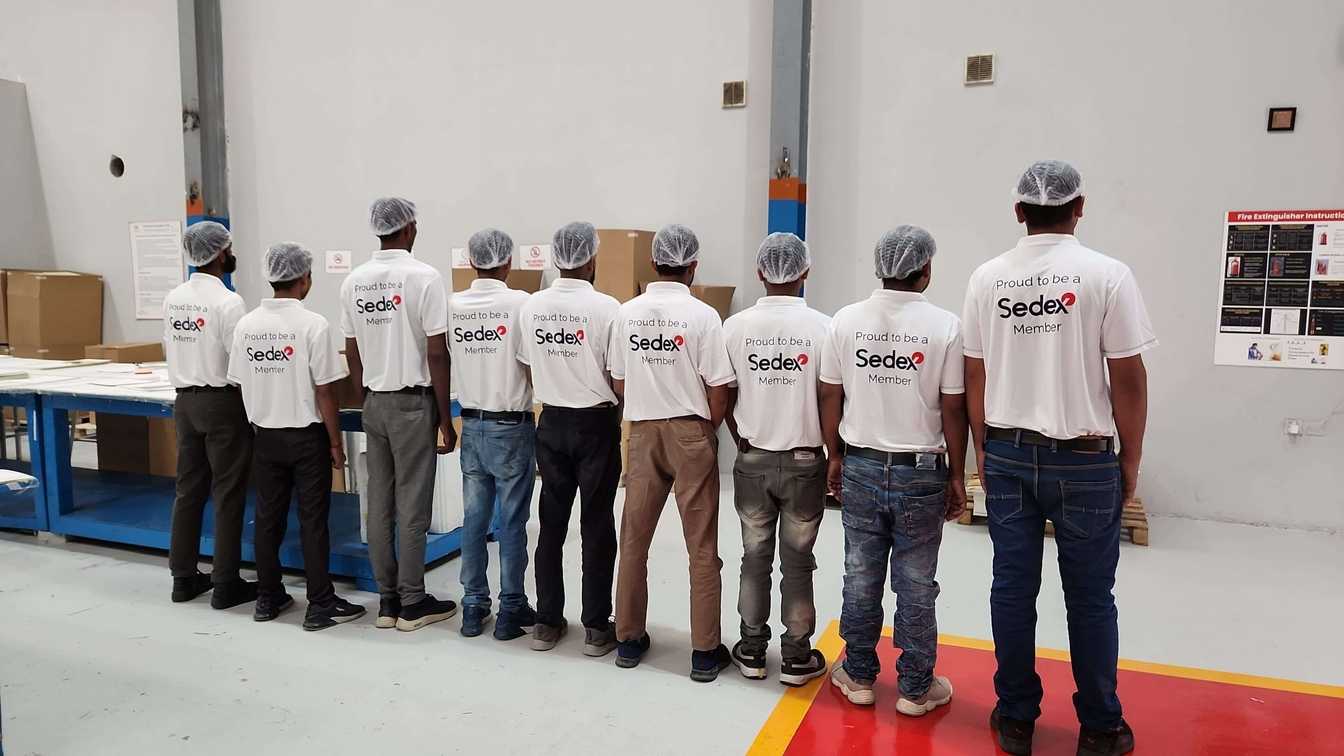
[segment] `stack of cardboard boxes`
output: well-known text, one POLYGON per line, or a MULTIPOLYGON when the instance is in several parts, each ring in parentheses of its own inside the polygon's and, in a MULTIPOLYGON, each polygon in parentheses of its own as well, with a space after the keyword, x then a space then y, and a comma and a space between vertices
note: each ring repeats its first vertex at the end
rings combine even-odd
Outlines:
POLYGON ((0 344, 5 344, 14 356, 43 359, 83 359, 85 346, 100 343, 102 335, 102 277, 95 275, 65 271, 37 271, 9 269, 0 271, 0 344))

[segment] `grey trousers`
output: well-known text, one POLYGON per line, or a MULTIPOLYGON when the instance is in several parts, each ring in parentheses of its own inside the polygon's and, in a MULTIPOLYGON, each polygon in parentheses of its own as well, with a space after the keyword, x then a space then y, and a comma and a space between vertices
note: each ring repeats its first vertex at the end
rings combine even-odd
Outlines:
POLYGON ((742 638, 746 645, 762 652, 772 636, 769 623, 775 548, 778 534, 781 569, 782 618, 785 628, 781 646, 784 659, 799 660, 807 658, 816 624, 812 574, 816 567, 813 549, 822 519, 825 502, 825 457, 815 452, 777 452, 753 449, 739 453, 734 468, 734 501, 741 523, 744 550, 740 575, 739 608, 742 638))
POLYGON ((431 519, 433 489, 435 480, 438 413, 434 395, 369 392, 364 402, 362 422, 367 442, 367 525, 369 556, 380 594, 385 598, 399 597, 402 607, 418 603, 426 597, 424 581, 426 536, 431 519))

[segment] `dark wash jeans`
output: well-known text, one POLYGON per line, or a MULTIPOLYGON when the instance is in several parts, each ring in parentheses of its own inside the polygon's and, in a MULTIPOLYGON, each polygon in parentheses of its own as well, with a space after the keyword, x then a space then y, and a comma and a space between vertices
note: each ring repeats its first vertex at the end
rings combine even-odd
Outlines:
POLYGON ((845 537, 845 570, 840 632, 847 645, 844 669, 856 681, 873 682, 881 669, 875 650, 883 623, 882 602, 888 559, 891 565, 891 586, 897 597, 893 641, 902 651, 896 665, 900 690, 908 699, 923 696, 931 685, 937 652, 937 632, 935 604, 940 588, 935 578, 945 510, 946 469, 924 470, 908 466, 890 466, 864 458, 845 456, 843 468, 842 515, 845 537))
POLYGON ((1117 728, 1123 715, 1117 691, 1118 624, 1113 589, 1119 554, 1119 525, 1122 506, 1120 470, 1114 452, 1082 453, 1003 441, 986 442, 985 483, 990 533, 994 548, 993 577, 990 600, 997 669, 994 680, 1001 715, 1030 722, 1039 717, 1043 690, 1035 668, 1036 601, 1040 590, 1045 520, 1053 522, 1065 602, 1073 673, 1077 690, 1073 698, 1079 722, 1092 729, 1117 728))

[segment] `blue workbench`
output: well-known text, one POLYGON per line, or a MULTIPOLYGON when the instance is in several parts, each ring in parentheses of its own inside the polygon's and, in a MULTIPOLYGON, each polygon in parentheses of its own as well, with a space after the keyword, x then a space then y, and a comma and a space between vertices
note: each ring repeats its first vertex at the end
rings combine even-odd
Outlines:
POLYGON ((30 462, 20 462, 18 453, 13 460, 8 459, 0 462, 0 466, 30 474, 39 481, 38 487, 29 491, 0 495, 0 528, 5 528, 40 531, 49 529, 43 489, 41 485, 42 478, 40 461, 42 450, 38 412, 39 400, 37 394, 17 392, 13 393, 0 392, 0 407, 22 408, 27 414, 27 442, 30 462))

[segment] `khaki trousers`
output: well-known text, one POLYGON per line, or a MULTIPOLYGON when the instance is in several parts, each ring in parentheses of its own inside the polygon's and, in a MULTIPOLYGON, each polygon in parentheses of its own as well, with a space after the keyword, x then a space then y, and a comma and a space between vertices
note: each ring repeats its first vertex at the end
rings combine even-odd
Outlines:
POLYGON ((691 640, 694 650, 712 651, 720 644, 721 600, 721 561, 718 554, 719 481, 717 459, 717 438, 709 422, 696 417, 632 422, 629 438, 625 501, 621 524, 619 562, 616 597, 616 629, 618 640, 638 640, 645 632, 648 600, 647 563, 651 541, 669 491, 675 493, 689 559, 691 640))

